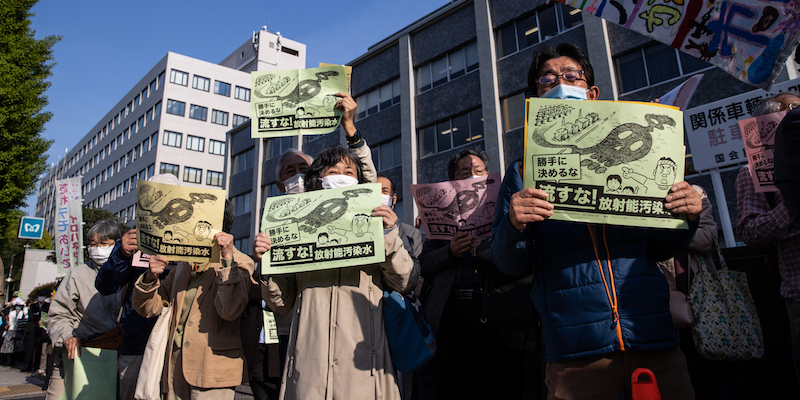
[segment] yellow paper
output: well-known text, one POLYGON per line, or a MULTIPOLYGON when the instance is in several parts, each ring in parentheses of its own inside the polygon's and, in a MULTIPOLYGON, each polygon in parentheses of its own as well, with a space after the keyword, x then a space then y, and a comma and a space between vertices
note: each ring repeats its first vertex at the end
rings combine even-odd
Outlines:
POLYGON ((171 185, 138 180, 137 185, 137 209, 136 228, 138 249, 143 253, 152 255, 159 254, 171 261, 202 262, 219 262, 219 247, 214 244, 214 235, 222 230, 225 206, 226 192, 221 190, 171 185))
POLYGON ((687 229, 689 225, 686 221, 664 209, 665 198, 673 184, 684 180, 684 156, 682 114, 677 108, 653 103, 565 100, 530 98, 526 105, 527 115, 525 139, 524 186, 544 190, 554 207, 552 219, 560 220, 644 227, 687 229))
POLYGON ((319 190, 306 193, 273 197, 266 199, 260 232, 269 234, 273 247, 262 257, 262 274, 280 274, 372 264, 385 261, 385 253, 382 218, 371 216, 373 209, 381 204, 381 184, 373 183, 334 189, 319 190))

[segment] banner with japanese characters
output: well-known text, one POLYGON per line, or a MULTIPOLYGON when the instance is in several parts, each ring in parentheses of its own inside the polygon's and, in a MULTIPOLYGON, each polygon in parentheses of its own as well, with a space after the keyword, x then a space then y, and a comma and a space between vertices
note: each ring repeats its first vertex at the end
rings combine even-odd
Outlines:
POLYGON ((491 232, 499 189, 502 180, 499 172, 482 177, 436 183, 411 185, 411 189, 422 219, 427 238, 449 240, 458 233, 465 232, 481 238, 491 236, 491 232))
POLYGON ((740 128, 744 135, 744 143, 751 176, 754 182, 755 192, 777 192, 774 181, 774 148, 776 131, 788 111, 781 111, 739 121, 740 128))
POLYGON ((84 263, 83 240, 83 224, 81 190, 81 177, 55 181, 56 208, 55 223, 55 248, 59 273, 66 273, 74 267, 84 263))
POLYGON ((283 71, 255 71, 251 73, 252 98, 251 105, 252 111, 251 138, 264 138, 300 135, 317 135, 330 133, 338 128, 342 112, 334 107, 338 99, 334 94, 338 92, 347 93, 347 76, 344 66, 338 65, 317 68, 283 71))
POLYGON ((769 92, 759 89, 689 109, 684 112, 684 121, 692 162, 695 170, 699 171, 739 164, 745 162, 745 147, 742 137, 739 121, 752 117, 756 106, 763 98, 786 91, 797 91, 800 87, 800 78, 773 85, 769 92))
POLYGON ((214 235, 222 230, 225 208, 226 192, 222 190, 180 186, 137 180, 137 208, 136 227, 138 250, 145 254, 165 256, 169 261, 204 262, 219 262, 219 248, 214 241, 214 235))
POLYGON ((556 0, 645 35, 718 67, 741 81, 757 87, 768 88, 797 44, 800 25, 800 2, 793 0, 727 0, 723 1, 685 0, 666 2, 651 0, 556 0))
POLYGON ((373 209, 381 204, 381 184, 361 184, 342 188, 319 190, 306 193, 271 197, 266 200, 260 230, 269 235, 273 247, 262 257, 262 274, 281 274, 373 264, 385 261, 385 250, 383 234, 383 218, 372 216, 373 209))
POLYGON ((525 129, 524 187, 532 187, 545 191, 554 207, 552 219, 570 221, 657 228, 688 228, 686 221, 664 209, 665 198, 672 185, 684 179, 684 150, 682 136, 682 113, 674 107, 651 103, 541 99, 532 98, 527 100, 527 117, 525 129))

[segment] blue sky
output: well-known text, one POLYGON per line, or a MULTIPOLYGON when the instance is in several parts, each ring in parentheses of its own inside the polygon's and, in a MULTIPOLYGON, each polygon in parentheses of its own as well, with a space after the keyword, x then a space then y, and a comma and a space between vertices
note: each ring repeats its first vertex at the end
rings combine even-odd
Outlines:
MULTIPOLYGON (((402 1, 375 0, 335 1, 244 1, 228 2, 205 0, 150 1, 85 1, 41 0, 33 9, 32 26, 38 39, 51 35, 61 35, 63 39, 54 46, 55 67, 49 80, 51 86, 46 93, 50 104, 45 108, 54 114, 47 124, 43 137, 55 140, 49 152, 49 162, 54 162, 83 137, 146 73, 169 51, 211 62, 217 63, 251 37, 252 32, 268 24, 271 31, 307 45, 306 67, 315 67, 320 62, 344 64, 366 52, 367 48, 445 4, 445 1, 406 0, 402 1)), ((28 207, 23 210, 33 216, 36 195, 27 198, 28 207)))

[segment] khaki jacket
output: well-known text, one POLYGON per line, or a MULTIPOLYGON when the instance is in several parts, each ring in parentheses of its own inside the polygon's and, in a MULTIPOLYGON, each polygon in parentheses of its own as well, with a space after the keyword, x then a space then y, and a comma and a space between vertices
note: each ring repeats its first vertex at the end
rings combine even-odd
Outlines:
POLYGON ((373 399, 400 399, 396 373, 386 339, 381 301, 384 289, 407 293, 413 289, 419 274, 419 263, 405 248, 396 228, 384 235, 386 261, 378 264, 274 276, 262 284, 262 295, 272 309, 280 313, 292 312, 292 325, 280 395, 280 399, 346 399, 350 400, 373 399))
MULTIPOLYGON (((201 388, 216 388, 233 387, 242 384, 246 372, 240 333, 240 317, 248 301, 248 291, 251 284, 250 277, 254 267, 253 259, 234 249, 234 264, 228 268, 223 268, 222 264, 211 264, 202 279, 195 296, 184 328, 182 350, 184 379, 190 386, 201 388)), ((140 286, 146 273, 137 280, 133 294, 133 304, 136 311, 144 317, 149 318, 160 315, 162 308, 172 302, 173 310, 164 368, 162 374, 162 392, 166 385, 169 369, 170 355, 173 350, 173 337, 176 330, 191 272, 191 264, 181 261, 167 276, 147 291, 140 286)))

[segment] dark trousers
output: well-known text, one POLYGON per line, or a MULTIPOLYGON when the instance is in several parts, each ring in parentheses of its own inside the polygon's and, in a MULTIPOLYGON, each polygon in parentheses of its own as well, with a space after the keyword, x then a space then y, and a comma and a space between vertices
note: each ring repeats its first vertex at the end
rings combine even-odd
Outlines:
POLYGON ((452 295, 443 312, 439 330, 436 334, 437 350, 434 359, 418 372, 420 400, 437 399, 521 399, 523 394, 523 374, 525 353, 524 348, 510 345, 508 335, 503 335, 499 328, 479 322, 480 299, 460 299, 452 295))
POLYGON ((256 354, 252 376, 250 380, 250 385, 255 400, 273 400, 278 398, 281 378, 274 373, 272 374, 269 373, 269 355, 270 351, 277 351, 277 346, 259 343, 256 354))

